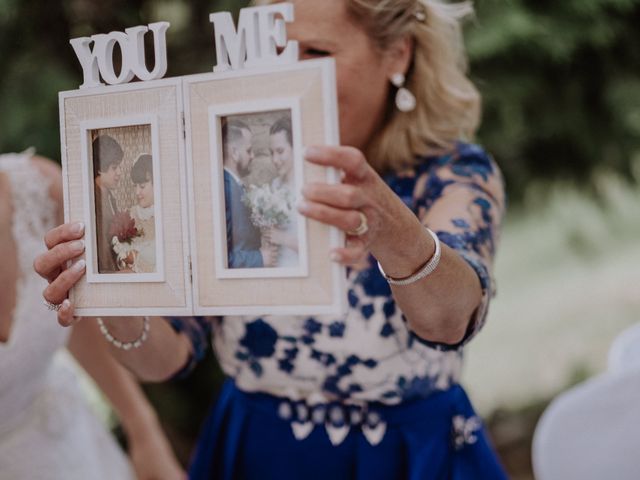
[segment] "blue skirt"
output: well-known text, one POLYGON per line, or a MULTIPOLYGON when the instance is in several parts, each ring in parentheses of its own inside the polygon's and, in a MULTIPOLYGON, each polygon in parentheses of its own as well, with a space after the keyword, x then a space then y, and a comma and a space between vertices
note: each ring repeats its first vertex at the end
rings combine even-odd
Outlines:
POLYGON ((204 426, 193 457, 189 475, 191 480, 285 480, 289 479, 322 480, 428 480, 498 480, 507 478, 463 389, 456 386, 428 397, 394 406, 375 404, 371 407, 386 424, 386 431, 380 442, 375 445, 366 439, 361 428, 352 426, 344 439, 336 447, 332 444, 323 425, 316 425, 304 440, 297 440, 292 433, 290 421, 284 420, 280 412, 284 399, 265 394, 245 393, 238 389, 230 379, 224 385, 218 401, 204 426))

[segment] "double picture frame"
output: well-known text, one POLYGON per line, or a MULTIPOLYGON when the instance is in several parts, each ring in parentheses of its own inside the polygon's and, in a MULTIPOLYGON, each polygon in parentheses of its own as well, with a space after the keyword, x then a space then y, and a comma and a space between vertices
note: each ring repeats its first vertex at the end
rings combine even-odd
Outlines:
POLYGON ((304 148, 311 145, 335 145, 339 143, 334 60, 320 59, 274 67, 203 74, 60 93, 61 139, 66 222, 81 221, 86 225, 85 236, 87 273, 69 294, 80 316, 172 315, 290 315, 339 314, 345 311, 345 269, 329 260, 329 250, 345 243, 341 231, 302 216, 296 209, 303 185, 309 182, 339 183, 339 172, 304 161, 304 148))

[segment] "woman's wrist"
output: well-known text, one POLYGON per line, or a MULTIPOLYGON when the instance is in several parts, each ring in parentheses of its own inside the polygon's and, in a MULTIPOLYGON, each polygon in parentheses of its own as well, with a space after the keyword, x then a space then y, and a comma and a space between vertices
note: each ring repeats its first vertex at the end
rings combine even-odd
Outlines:
POLYGON ((389 277, 396 278, 405 278, 414 274, 434 255, 436 246, 434 240, 415 216, 411 212, 411 218, 406 218, 393 222, 392 228, 385 234, 372 246, 371 251, 373 255, 380 263, 389 277))
POLYGON ((130 443, 141 442, 158 434, 161 429, 158 418, 154 411, 150 408, 143 408, 134 415, 130 415, 131 418, 121 419, 123 429, 127 438, 130 443))

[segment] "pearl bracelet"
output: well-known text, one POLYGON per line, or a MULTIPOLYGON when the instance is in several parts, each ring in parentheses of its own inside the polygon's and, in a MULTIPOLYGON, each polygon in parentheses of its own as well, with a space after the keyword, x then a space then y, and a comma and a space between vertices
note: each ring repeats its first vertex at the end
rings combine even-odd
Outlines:
POLYGON ((424 266, 420 268, 417 272, 406 278, 397 279, 387 276, 379 262, 378 263, 379 271, 389 284, 393 285, 404 286, 414 283, 426 277, 435 271, 439 263, 441 255, 441 245, 438 236, 428 228, 426 228, 427 231, 435 241, 435 251, 433 255, 424 266))
POLYGON ((97 321, 101 332, 109 343, 110 343, 115 347, 126 351, 139 348, 148 339, 148 335, 150 328, 150 321, 148 316, 144 316, 143 330, 139 338, 131 342, 122 342, 113 337, 107 328, 101 317, 97 317, 97 321))

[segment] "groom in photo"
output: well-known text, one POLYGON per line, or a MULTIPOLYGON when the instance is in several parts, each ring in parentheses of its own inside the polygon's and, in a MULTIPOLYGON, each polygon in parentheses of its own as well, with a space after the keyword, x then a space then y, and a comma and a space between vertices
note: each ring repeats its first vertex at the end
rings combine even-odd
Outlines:
POLYGON ((95 197, 96 231, 98 262, 98 273, 114 273, 118 271, 116 255, 112 248, 109 230, 114 216, 118 213, 116 200, 112 192, 118 187, 122 174, 121 165, 125 154, 118 142, 108 135, 99 135, 92 143, 93 167, 95 188, 94 193, 95 197))
POLYGON ((254 156, 252 144, 253 136, 250 127, 242 121, 236 120, 223 121, 222 132, 224 172, 225 213, 226 219, 228 263, 228 268, 258 268, 274 266, 277 260, 277 246, 271 244, 267 238, 263 239, 260 231, 251 221, 251 210, 243 203, 244 187, 241 179, 248 175, 254 156))

